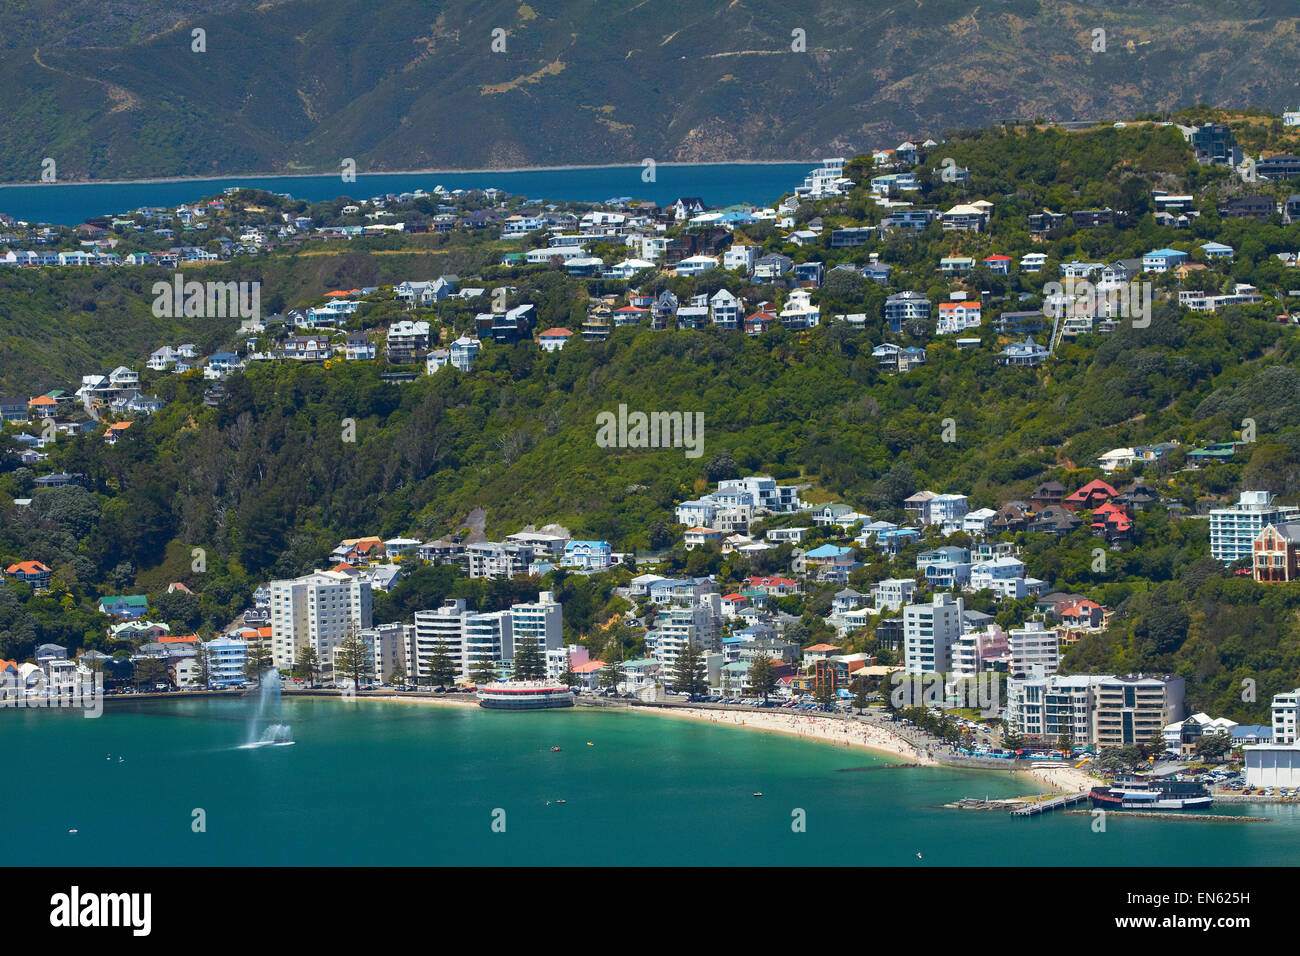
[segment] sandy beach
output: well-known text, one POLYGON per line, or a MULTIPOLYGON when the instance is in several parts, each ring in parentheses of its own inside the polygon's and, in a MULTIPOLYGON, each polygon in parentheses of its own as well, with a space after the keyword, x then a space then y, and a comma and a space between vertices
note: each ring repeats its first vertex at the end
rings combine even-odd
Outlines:
POLYGON ((810 715, 721 710, 679 707, 636 707, 636 712, 685 719, 703 720, 716 724, 815 739, 849 747, 859 747, 900 758, 911 764, 934 765, 935 761, 908 742, 886 730, 863 723, 810 715))
POLYGON ((1067 768, 1027 770, 1023 772, 1052 788, 1063 793, 1077 793, 1089 790, 1100 783, 1099 780, 1087 774, 1081 769, 1067 768))
MULTIPOLYGON (((696 720, 768 733, 776 733, 817 740, 850 748, 862 748, 900 759, 909 764, 935 766, 938 762, 903 738, 887 729, 857 721, 803 714, 745 711, 682 707, 635 707, 632 712, 681 719, 696 720)), ((1099 781, 1080 769, 1064 768, 1016 770, 1053 790, 1064 793, 1079 793, 1097 785, 1099 781)), ((475 696, 416 697, 391 695, 380 696, 364 695, 355 699, 478 708, 475 696)), ((970 767, 981 770, 991 769, 986 767, 970 767)), ((617 712, 628 712, 618 707, 617 712)))

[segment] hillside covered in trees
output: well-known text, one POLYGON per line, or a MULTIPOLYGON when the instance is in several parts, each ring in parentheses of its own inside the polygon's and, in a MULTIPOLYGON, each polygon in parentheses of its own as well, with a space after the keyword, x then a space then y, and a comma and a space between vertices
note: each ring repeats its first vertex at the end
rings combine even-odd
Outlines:
MULTIPOLYGON (((994 357, 1006 339, 987 321, 975 350, 908 332, 891 337, 879 312, 886 291, 855 272, 832 272, 818 294, 826 321, 806 332, 619 329, 605 342, 574 337, 561 352, 487 342, 471 373, 448 368, 400 385, 383 381, 383 362, 254 363, 225 382, 225 396, 208 405, 202 375, 144 372, 144 388, 168 403, 108 445, 100 431, 59 439, 43 469, 84 474, 86 484, 33 492, 36 471, 19 463, 13 425, 0 440, 0 563, 37 559, 54 569, 54 588, 38 596, 21 584, 0 585, 0 657, 25 657, 40 640, 103 648, 107 620, 93 608, 100 595, 146 591, 168 622, 209 631, 228 625, 260 582, 321 567, 338 539, 368 534, 429 539, 467 531, 482 512, 489 538, 552 522, 679 571, 718 573, 725 583, 780 570, 788 552, 753 560, 706 549, 684 554, 673 508, 724 478, 761 472, 801 486, 811 502, 844 501, 875 517, 901 521, 903 499, 921 489, 968 494, 973 509, 1026 499, 1045 480, 1059 480, 1070 492, 1098 476, 1097 456, 1112 448, 1177 440, 1182 447, 1158 463, 1108 478, 1119 488, 1140 474, 1165 500, 1136 514, 1135 538, 1095 570, 1096 539, 1084 528, 1064 538, 1025 532, 1014 535, 1031 573, 1055 590, 1084 593, 1117 611, 1110 630, 1070 649, 1068 669, 1175 671, 1189 677, 1193 707, 1260 721, 1264 704, 1241 700, 1241 679, 1257 680, 1259 701, 1295 684, 1300 666, 1300 594, 1295 585, 1256 585, 1208 558, 1206 510, 1250 487, 1300 501, 1300 335, 1275 319, 1275 303, 1190 314, 1165 297, 1156 303, 1150 324, 1064 342, 1041 368, 1003 368, 994 357), (619 407, 704 414, 704 453, 695 459, 676 449, 606 449, 596 442, 597 415, 619 407), (904 375, 884 373, 870 350, 886 338, 927 344, 928 363, 904 375), (1189 469, 1184 449, 1241 438, 1248 418, 1255 438, 1230 462, 1189 469), (869 316, 862 330, 829 317, 849 310, 869 316), (199 597, 164 594, 172 581, 185 582, 199 597)), ((858 249, 795 248, 768 226, 748 230, 765 250, 860 264, 872 250, 896 267, 894 284, 946 298, 953 284, 934 275, 939 256, 1037 249, 1049 257, 1042 276, 977 274, 968 281, 1010 309, 1037 307, 1043 279, 1072 257, 1118 258, 1187 238, 1232 240, 1237 259, 1204 271, 1208 282, 1252 281, 1263 290, 1286 289, 1289 281, 1274 252, 1300 248, 1300 226, 1217 219, 1214 197, 1236 189, 1223 174, 1196 169, 1175 130, 1143 127, 1077 136, 1056 131, 967 136, 943 145, 972 172, 969 185, 928 184, 924 196, 934 203, 995 196, 992 231, 957 235, 932 227, 908 243, 892 238, 858 249), (1131 214, 1124 228, 1069 230, 1034 243, 1022 226, 1026 214, 1050 202, 1065 207, 1108 203, 1131 214), (1197 190, 1208 211, 1182 234, 1156 226, 1145 203, 1156 182, 1197 190)), ((315 302, 330 287, 381 286, 344 330, 370 333, 405 315, 387 287, 401 278, 454 269, 538 305, 539 325, 579 328, 594 296, 625 293, 628 283, 576 280, 551 267, 502 267, 496 239, 449 236, 357 241, 343 254, 314 246, 214 266, 214 275, 261 275, 273 309, 315 302)), ((29 363, 6 382, 65 386, 81 359, 140 358, 167 336, 200 329, 194 321, 160 326, 147 309, 149 269, 138 279, 98 270, 39 270, 4 277, 0 292, 25 310, 4 325, 6 355, 27 355, 29 363), (49 345, 64 300, 86 312, 67 331, 84 353, 49 345), (130 336, 89 314, 136 316, 130 336)), ((376 602, 376 614, 401 619, 451 593, 492 608, 542 582, 470 582, 444 568, 423 568, 376 602)), ((555 578, 571 636, 601 644, 620 570, 596 579, 555 578)), ((642 287, 687 295, 728 285, 753 302, 779 291, 716 271, 692 278, 646 274, 642 287)), ((861 591, 873 580, 914 572, 915 551, 940 543, 934 534, 891 560, 871 557, 850 582, 861 591)), ((835 223, 874 221, 878 214, 859 192, 799 210, 835 223)), ((473 308, 444 301, 423 315, 444 342, 468 329, 473 308)), ((785 605, 815 637, 832 588, 785 605)), ((1029 607, 997 607, 999 620, 1018 624, 1029 607)), ((207 326, 212 345, 226 341, 230 328, 207 326)), ((870 630, 852 638, 857 647, 874 648, 870 630)), ((809 540, 842 540, 819 530, 809 540)))

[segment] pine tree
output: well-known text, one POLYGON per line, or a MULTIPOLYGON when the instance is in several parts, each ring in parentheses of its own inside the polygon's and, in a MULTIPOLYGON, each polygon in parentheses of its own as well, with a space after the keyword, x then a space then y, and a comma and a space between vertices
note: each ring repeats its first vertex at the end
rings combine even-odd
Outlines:
POLYGON ((535 642, 531 640, 523 640, 516 645, 512 677, 516 680, 537 680, 545 677, 545 664, 535 642))
POLYGON ((707 671, 702 650, 692 642, 688 642, 679 655, 675 664, 673 678, 676 689, 691 696, 702 695, 708 691, 707 671))
POLYGON ((491 683, 497 680, 496 668, 492 661, 485 659, 481 659, 472 666, 470 673, 470 678, 475 684, 480 686, 484 684, 491 683))
POLYGON ((624 680, 625 676, 621 659, 617 658, 607 663, 606 667, 600 672, 600 683, 603 688, 617 693, 620 685, 624 680))
POLYGON ((246 655, 245 666, 245 676, 251 680, 261 680, 273 665, 273 659, 262 643, 258 642, 250 646, 246 655))
POLYGON ((448 652, 443 642, 439 641, 435 646, 434 651, 426 664, 427 674, 431 684, 443 687, 453 684, 456 680, 457 670, 456 664, 448 652))
POLYGON ((346 635, 340 646, 337 661, 337 668, 352 681, 352 685, 355 690, 361 690, 363 676, 367 677, 370 666, 367 644, 359 635, 354 625, 349 625, 346 635))
POLYGON ((303 680, 310 686, 314 685, 320 670, 319 658, 314 646, 309 644, 298 654, 298 659, 292 671, 293 675, 303 680))
POLYGON ((753 692, 760 695, 765 703, 770 695, 775 692, 777 685, 777 679, 774 664, 771 658, 766 655, 760 655, 754 659, 749 670, 749 681, 753 692))
POLYGON ((862 677, 858 677, 853 684, 854 696, 853 703, 860 714, 868 708, 869 704, 867 693, 867 683, 866 679, 862 677))

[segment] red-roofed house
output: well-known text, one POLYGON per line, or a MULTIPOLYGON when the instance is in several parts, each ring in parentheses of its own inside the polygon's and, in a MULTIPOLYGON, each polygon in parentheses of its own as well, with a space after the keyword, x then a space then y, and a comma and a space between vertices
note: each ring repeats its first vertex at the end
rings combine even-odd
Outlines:
POLYGON ((826 659, 832 655, 838 653, 843 649, 839 646, 820 643, 806 647, 803 651, 802 659, 805 666, 809 664, 826 659))
POLYGON ((561 350, 574 334, 571 330, 561 328, 552 328, 539 333, 539 344, 544 351, 552 352, 561 350))
POLYGON ((1008 275, 1011 257, 1003 254, 995 254, 987 257, 983 260, 984 265, 995 274, 1008 275))
POLYGON ((614 327, 625 327, 639 324, 650 316, 650 309, 635 305, 628 305, 613 311, 614 327))
POLYGON ((744 319, 744 331, 750 335, 758 335, 771 329, 780 321, 774 305, 770 302, 760 303, 759 309, 744 319))
POLYGON ((749 599, 744 595, 737 592, 725 595, 721 599, 721 603, 723 616, 728 618, 735 617, 740 611, 749 606, 749 599))
POLYGON ((1073 512, 1078 512, 1091 510, 1116 497, 1118 493, 1116 489, 1100 479, 1096 479, 1085 485, 1072 494, 1066 497, 1062 503, 1065 508, 1073 512))
POLYGON ((583 663, 571 666, 572 673, 578 678, 579 685, 589 689, 595 689, 599 686, 600 672, 605 668, 606 662, 599 660, 590 660, 583 663))
POLYGON ((769 577, 752 576, 746 580, 746 584, 751 588, 759 590, 769 595, 781 596, 801 593, 802 589, 800 582, 795 579, 775 576, 769 577))
POLYGON ((1086 599, 1075 603, 1067 604, 1061 607, 1056 611, 1062 624, 1068 628, 1098 629, 1102 626, 1104 618, 1104 609, 1101 605, 1086 599))
POLYGON ((46 566, 41 562, 32 560, 14 564, 5 569, 5 573, 19 580, 32 585, 35 590, 44 590, 49 587, 52 573, 51 569, 46 566))
POLYGON ((1106 502, 1094 510, 1091 517, 1091 528, 1094 534, 1102 535, 1111 541, 1127 537, 1131 534, 1133 523, 1126 509, 1111 502, 1106 502))
POLYGON ((939 307, 936 328, 936 335, 953 334, 970 328, 979 327, 982 323, 982 313, 981 304, 977 301, 970 300, 966 301, 942 303, 939 307))

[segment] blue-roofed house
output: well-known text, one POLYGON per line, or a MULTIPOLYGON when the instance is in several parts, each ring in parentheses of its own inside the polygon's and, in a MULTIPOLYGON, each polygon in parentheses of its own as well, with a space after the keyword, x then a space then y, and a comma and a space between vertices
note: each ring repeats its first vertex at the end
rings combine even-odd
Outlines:
POLYGON ((1271 726, 1265 725, 1245 725, 1239 724, 1231 728, 1230 733, 1234 747, 1271 743, 1273 738, 1273 730, 1271 726))
POLYGON ((1160 248, 1147 253, 1142 257, 1142 263, 1143 271, 1151 273, 1164 273, 1188 262, 1190 257, 1187 253, 1168 248, 1160 248))
POLYGON ((803 556, 805 564, 811 572, 815 571, 819 579, 843 581, 847 579, 849 572, 861 565, 856 558, 856 551, 850 547, 826 544, 805 552, 803 556))
POLYGON ((1212 241, 1203 244, 1199 247, 1206 257, 1210 259, 1222 259, 1231 260, 1235 254, 1232 246, 1212 241))

